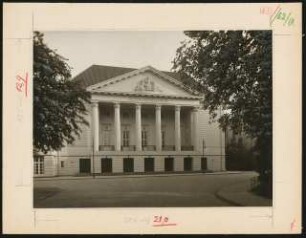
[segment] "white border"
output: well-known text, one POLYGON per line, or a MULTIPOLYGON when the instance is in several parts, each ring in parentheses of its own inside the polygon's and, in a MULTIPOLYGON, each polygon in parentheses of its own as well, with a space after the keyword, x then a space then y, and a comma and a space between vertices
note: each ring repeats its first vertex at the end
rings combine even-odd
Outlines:
POLYGON ((4 96, 3 137, 3 159, 3 197, 4 233, 79 233, 106 234, 110 233, 139 234, 161 234, 246 233, 298 233, 301 229, 301 33, 301 4, 297 3, 270 4, 266 3, 253 4, 91 4, 4 3, 4 68, 3 87, 4 96), (273 29, 273 148, 274 192, 273 208, 242 208, 119 208, 83 209, 32 209, 32 201, 32 100, 32 30, 52 31, 149 30, 197 30, 240 29, 273 29), (270 7, 275 9, 279 4, 284 11, 291 13, 295 20, 294 25, 289 28, 277 21, 270 27, 269 16, 260 14, 261 7, 270 7), (27 71, 29 75, 29 94, 26 98, 16 91, 16 74, 24 75, 27 71), (179 225, 173 227, 152 227, 153 215, 162 215, 167 216, 179 225), (126 220, 131 216, 137 219, 133 222, 126 220))

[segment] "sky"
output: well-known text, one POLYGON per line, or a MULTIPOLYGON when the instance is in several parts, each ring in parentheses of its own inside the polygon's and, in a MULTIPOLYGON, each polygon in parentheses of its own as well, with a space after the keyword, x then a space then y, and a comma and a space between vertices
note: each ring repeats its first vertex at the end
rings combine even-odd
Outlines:
POLYGON ((44 41, 52 50, 57 49, 57 53, 68 59, 68 64, 73 68, 71 72, 73 77, 94 64, 101 65, 136 68, 144 67, 150 65, 160 70, 166 71, 170 71, 172 67, 172 62, 176 54, 176 50, 180 45, 183 40, 187 39, 183 32, 175 31, 153 32, 137 31, 106 31, 102 32, 44 32, 44 41))

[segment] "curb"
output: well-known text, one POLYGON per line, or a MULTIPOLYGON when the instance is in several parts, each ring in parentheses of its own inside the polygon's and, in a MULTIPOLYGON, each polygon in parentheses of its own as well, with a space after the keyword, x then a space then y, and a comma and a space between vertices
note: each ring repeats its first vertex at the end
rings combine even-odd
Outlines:
POLYGON ((253 207, 254 206, 270 206, 268 205, 256 205, 254 204, 250 205, 249 200, 253 200, 254 198, 258 197, 258 203, 262 203, 259 201, 263 198, 259 197, 248 190, 242 189, 244 190, 240 191, 248 195, 249 199, 247 200, 249 201, 239 202, 239 196, 237 202, 237 198, 228 198, 232 196, 229 195, 229 196, 226 194, 233 194, 236 192, 231 191, 232 188, 240 184, 241 185, 245 182, 241 182, 239 183, 231 184, 227 186, 225 186, 216 191, 216 192, 214 195, 219 199, 235 206, 245 206, 243 207, 249 206, 253 207))
POLYGON ((220 189, 213 195, 217 196, 215 197, 222 201, 226 202, 234 206, 246 206, 242 204, 235 201, 231 199, 226 198, 226 196, 220 194, 220 192, 224 189, 222 188, 220 189))
MULTIPOLYGON (((236 186, 240 184, 241 185, 242 185, 246 182, 244 181, 243 181, 239 183, 233 183, 226 186, 221 187, 220 189, 216 191, 215 195, 218 199, 222 199, 221 200, 231 204, 235 206, 247 206, 247 205, 240 202, 237 202, 237 200, 229 198, 228 198, 226 194, 229 192, 230 194, 231 189, 236 186), (224 190, 227 190, 227 192, 224 192, 224 190)), ((245 192, 247 192, 246 190, 245 192)))
POLYGON ((182 176, 186 176, 207 175, 227 175, 234 174, 249 173, 254 171, 225 171, 223 172, 209 172, 205 173, 201 172, 189 173, 180 173, 160 174, 138 174, 118 175, 95 175, 95 177, 92 176, 94 175, 83 176, 79 176, 63 177, 59 176, 55 177, 34 177, 34 180, 39 181, 61 180, 65 180, 94 179, 101 179, 122 178, 134 178, 155 177, 167 177, 182 176))

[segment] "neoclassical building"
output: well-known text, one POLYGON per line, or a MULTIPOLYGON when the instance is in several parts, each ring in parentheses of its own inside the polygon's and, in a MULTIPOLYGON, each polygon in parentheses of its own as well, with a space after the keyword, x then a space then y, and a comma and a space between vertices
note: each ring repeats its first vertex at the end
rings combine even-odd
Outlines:
POLYGON ((83 126, 82 135, 72 144, 67 146, 60 151, 55 152, 34 158, 34 176, 43 176, 97 174, 144 173, 198 171, 220 171, 225 170, 225 145, 224 134, 215 123, 209 123, 209 113, 201 108, 200 100, 204 97, 183 84, 176 73, 160 71, 150 66, 139 69, 93 65, 72 79, 77 81, 91 93, 91 103, 87 105, 89 126, 83 126))

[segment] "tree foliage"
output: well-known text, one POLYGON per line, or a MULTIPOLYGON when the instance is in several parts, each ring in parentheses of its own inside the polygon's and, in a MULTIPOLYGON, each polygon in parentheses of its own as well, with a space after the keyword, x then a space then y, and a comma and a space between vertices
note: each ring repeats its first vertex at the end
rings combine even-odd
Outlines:
POLYGON ((67 63, 65 58, 59 55, 56 51, 49 48, 44 42, 42 33, 38 32, 34 32, 33 45, 34 43, 34 97, 33 101, 34 111, 34 150, 46 153, 52 150, 58 150, 62 148, 65 143, 71 143, 75 140, 75 136, 79 136, 81 132, 81 124, 89 125, 84 116, 87 114, 85 103, 89 101, 89 94, 76 83, 71 80, 71 68, 67 63))
POLYGON ((236 133, 245 132, 249 137, 257 139, 257 148, 260 154, 259 169, 262 174, 271 169, 272 165, 272 64, 272 31, 189 31, 185 33, 189 38, 178 48, 173 67, 174 71, 179 72, 186 82, 190 82, 191 86, 204 94, 203 107, 209 111, 212 119, 216 119, 217 115, 216 111, 221 108, 223 113, 218 119, 220 125, 223 129, 230 127, 236 133))
POLYGON ((229 125, 235 133, 240 133, 242 130, 252 137, 257 137, 263 135, 271 135, 272 121, 272 53, 271 38, 272 36, 270 31, 206 31, 204 32, 185 32, 191 38, 183 44, 178 50, 174 63, 174 69, 185 77, 193 79, 196 88, 205 95, 205 99, 203 103, 204 108, 210 111, 212 117, 216 117, 216 110, 220 107, 224 110, 222 116, 219 120, 220 124, 224 129, 229 125))

